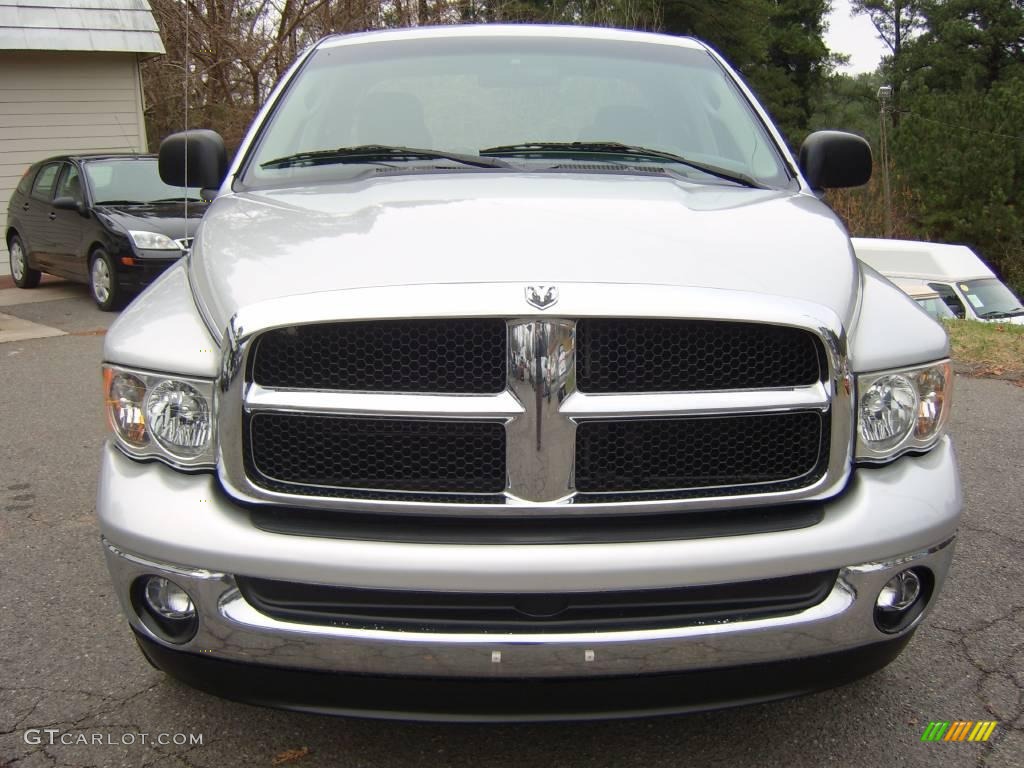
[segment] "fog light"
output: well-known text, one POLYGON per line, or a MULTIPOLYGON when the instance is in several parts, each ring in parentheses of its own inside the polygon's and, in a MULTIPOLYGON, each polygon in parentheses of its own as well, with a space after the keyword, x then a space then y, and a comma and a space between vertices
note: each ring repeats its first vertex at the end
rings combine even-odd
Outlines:
POLYGON ((192 618, 195 614, 195 608, 189 596, 183 589, 173 582, 162 577, 152 577, 146 582, 145 595, 146 601, 149 607, 162 617, 174 620, 192 618))
POLYGON ((877 595, 874 613, 876 626, 885 633, 893 633, 905 629, 922 613, 931 591, 931 576, 927 569, 908 569, 897 574, 886 583, 877 595))
POLYGON ((130 593, 132 605, 142 624, 155 636, 169 643, 179 644, 187 642, 195 636, 199 621, 196 607, 188 593, 176 583, 164 577, 152 575, 137 578, 131 588, 130 593))

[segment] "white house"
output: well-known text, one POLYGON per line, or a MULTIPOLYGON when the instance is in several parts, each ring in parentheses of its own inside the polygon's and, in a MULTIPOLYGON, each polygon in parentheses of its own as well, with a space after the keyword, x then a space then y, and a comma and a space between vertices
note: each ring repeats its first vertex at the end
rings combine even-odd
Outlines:
POLYGON ((6 215, 9 196, 30 164, 51 155, 93 151, 147 151, 139 61, 165 52, 148 0, 0 0, 0 233, 0 275, 8 272, 6 241, 6 215))

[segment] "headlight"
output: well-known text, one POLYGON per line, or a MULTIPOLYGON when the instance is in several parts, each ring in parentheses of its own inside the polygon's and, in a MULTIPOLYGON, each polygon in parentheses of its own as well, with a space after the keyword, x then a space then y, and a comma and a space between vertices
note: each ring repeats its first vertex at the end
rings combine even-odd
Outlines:
POLYGON ((140 249, 157 250, 181 250, 175 241, 163 234, 146 231, 129 231, 129 234, 135 246, 140 249))
POLYGON ((187 456, 195 456, 208 447, 211 428, 210 407, 207 399, 193 386, 182 381, 166 380, 160 382, 149 392, 146 402, 146 415, 150 431, 157 442, 169 452, 187 456))
POLYGON ((139 458, 159 458, 175 466, 186 468, 212 467, 215 462, 213 431, 213 382, 209 380, 165 376, 104 366, 104 388, 108 420, 120 447, 129 455, 139 458))
POLYGON ((857 459, 874 463, 886 461, 908 451, 930 449, 944 433, 951 406, 952 370, 949 361, 907 369, 857 375, 857 459))

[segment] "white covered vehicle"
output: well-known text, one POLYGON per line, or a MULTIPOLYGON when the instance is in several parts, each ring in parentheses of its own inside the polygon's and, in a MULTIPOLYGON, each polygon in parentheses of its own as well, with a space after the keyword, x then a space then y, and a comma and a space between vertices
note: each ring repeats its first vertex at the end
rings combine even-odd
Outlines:
POLYGON ((1024 324, 1024 307, 1019 299, 968 246, 917 241, 865 238, 852 238, 857 258, 891 279, 903 279, 905 285, 910 281, 919 281, 929 288, 937 292, 956 317, 987 322, 1008 322, 1014 324, 1024 324))

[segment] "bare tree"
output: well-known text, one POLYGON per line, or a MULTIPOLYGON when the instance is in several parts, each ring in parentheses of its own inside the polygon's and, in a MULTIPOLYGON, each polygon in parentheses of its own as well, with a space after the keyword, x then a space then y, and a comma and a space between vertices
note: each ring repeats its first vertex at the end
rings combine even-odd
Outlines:
POLYGON ((213 126, 224 135, 230 149, 236 147, 256 111, 261 107, 278 79, 303 49, 327 33, 368 30, 382 25, 386 5, 400 6, 399 0, 150 0, 168 54, 144 63, 144 77, 150 138, 155 143, 167 133, 184 128, 187 101, 189 126, 213 126))

